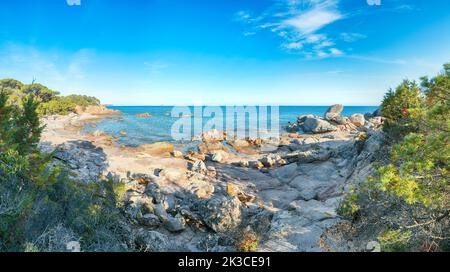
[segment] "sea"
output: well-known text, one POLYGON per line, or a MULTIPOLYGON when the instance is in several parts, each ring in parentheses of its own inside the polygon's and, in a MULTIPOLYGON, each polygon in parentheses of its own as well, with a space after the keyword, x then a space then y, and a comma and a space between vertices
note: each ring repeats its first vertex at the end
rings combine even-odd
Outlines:
MULTIPOLYGON (((223 130, 227 129, 227 107, 192 107, 154 106, 108 106, 108 108, 121 111, 124 114, 111 116, 93 125, 88 123, 83 129, 84 132, 102 131, 110 135, 119 137, 116 142, 125 146, 136 146, 158 142, 169 142, 181 144, 187 140, 179 139, 173 135, 173 126, 182 121, 185 125, 187 121, 192 123, 191 136, 195 136, 194 122, 199 122, 205 126, 214 117, 223 119, 223 130), (138 117, 137 114, 142 114, 147 113, 151 115, 150 117, 138 117), (210 113, 211 109, 215 114, 210 113)), ((280 106, 276 109, 270 107, 259 107, 251 107, 258 117, 265 116, 263 120, 267 119, 268 129, 270 129, 272 123, 278 123, 280 133, 284 133, 288 122, 295 123, 299 115, 312 114, 318 116, 323 116, 329 107, 325 106, 280 106), (273 122, 272 113, 273 115, 277 122, 273 122)), ((379 107, 375 106, 345 106, 343 112, 343 116, 349 116, 356 113, 372 113, 379 107)), ((237 116, 239 115, 234 115, 234 125, 237 127, 241 126, 247 131, 258 129, 259 125, 249 120, 251 114, 245 114, 245 123, 239 122, 237 116)))

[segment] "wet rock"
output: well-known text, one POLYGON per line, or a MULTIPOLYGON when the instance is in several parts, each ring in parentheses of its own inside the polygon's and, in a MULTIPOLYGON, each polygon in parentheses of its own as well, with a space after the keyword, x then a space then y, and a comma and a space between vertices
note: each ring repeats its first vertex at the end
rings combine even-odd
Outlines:
POLYGON ((135 117, 151 117, 153 116, 149 113, 140 113, 135 115, 137 116, 135 117))

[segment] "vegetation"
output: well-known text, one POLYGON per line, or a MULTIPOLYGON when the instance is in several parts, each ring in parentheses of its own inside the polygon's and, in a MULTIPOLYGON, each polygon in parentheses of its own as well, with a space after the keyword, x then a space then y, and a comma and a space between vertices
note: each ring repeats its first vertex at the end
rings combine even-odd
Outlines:
POLYGON ((93 105, 99 105, 100 101, 94 97, 79 95, 60 96, 58 92, 48 89, 47 87, 37 83, 33 83, 29 85, 26 85, 14 79, 4 79, 0 81, 0 90, 9 96, 9 103, 12 104, 20 105, 22 100, 23 99, 29 96, 33 96, 34 98, 39 104, 37 111, 40 115, 47 115, 58 114, 65 115, 76 111, 77 107, 85 108, 85 107, 93 105))
POLYGON ((415 82, 405 81, 397 88, 388 92, 382 104, 382 111, 387 120, 384 129, 386 133, 388 150, 386 158, 380 160, 380 164, 375 174, 357 190, 346 197, 339 209, 341 215, 351 218, 366 227, 371 224, 385 228, 379 237, 382 247, 385 251, 427 250, 450 250, 450 175, 450 148, 449 144, 450 130, 450 113, 449 109, 450 93, 450 64, 446 64, 442 73, 430 79, 426 77, 422 78, 420 86, 415 82))
POLYGON ((1 82, 6 85, 0 92, 0 251, 67 251, 69 242, 81 244, 81 249, 85 251, 121 251, 126 250, 125 235, 121 226, 122 216, 118 209, 117 192, 124 185, 108 180, 98 183, 83 183, 74 179, 71 174, 63 165, 55 164, 52 156, 40 153, 37 146, 41 132, 37 111, 40 103, 49 97, 46 90, 26 92, 17 95, 16 88, 21 86, 20 82, 10 80, 1 82), (14 103, 9 99, 14 99, 14 103))

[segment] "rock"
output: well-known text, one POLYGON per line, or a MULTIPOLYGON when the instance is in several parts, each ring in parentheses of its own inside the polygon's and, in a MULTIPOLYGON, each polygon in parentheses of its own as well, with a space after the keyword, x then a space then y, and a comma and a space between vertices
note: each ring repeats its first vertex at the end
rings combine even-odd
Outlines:
POLYGON ((264 166, 262 162, 258 161, 250 161, 249 163, 249 167, 256 169, 260 169, 264 168, 264 166))
POLYGON ((172 153, 172 156, 175 158, 183 158, 183 154, 182 152, 178 150, 174 150, 172 153))
POLYGON ((158 217, 154 214, 148 213, 150 214, 144 214, 142 217, 138 218, 139 223, 147 227, 156 228, 158 228, 162 223, 158 217))
POLYGON ((241 213, 240 202, 236 197, 216 196, 212 198, 207 200, 203 200, 199 205, 199 214, 203 221, 208 226, 216 232, 227 232, 237 227, 241 222, 241 213))
POLYGON ((122 131, 119 133, 121 136, 127 136, 127 133, 122 131))
POLYGON ((75 111, 78 114, 84 114, 86 113, 94 115, 106 115, 119 114, 123 114, 121 111, 109 109, 106 107, 102 105, 92 105, 90 106, 85 106, 87 107, 80 106, 76 106, 75 111))
POLYGON ((352 123, 353 124, 358 127, 361 127, 365 125, 365 119, 364 115, 360 114, 353 114, 352 116, 351 114, 350 120, 352 123))
POLYGON ((328 120, 329 121, 334 121, 339 123, 338 121, 340 120, 342 111, 343 111, 343 105, 339 104, 337 104, 332 106, 326 111, 324 119, 328 120))
POLYGON ((248 194, 244 192, 236 185, 232 183, 228 182, 227 187, 227 194, 231 197, 236 197, 243 203, 250 203, 255 201, 256 199, 256 197, 252 195, 248 194))
POLYGON ((214 162, 220 163, 228 157, 228 153, 225 152, 221 150, 217 151, 216 151, 212 153, 211 160, 214 162))
POLYGON ((335 203, 329 202, 322 202, 315 200, 304 201, 302 200, 298 200, 290 203, 290 209, 294 210, 301 216, 309 219, 315 221, 319 221, 333 218, 337 217, 336 208, 335 203))
POLYGON ((168 231, 173 232, 178 232, 182 231, 186 229, 186 223, 183 217, 179 214, 178 213, 175 217, 169 216, 168 217, 166 221, 164 221, 164 226, 168 231))
POLYGON ((375 241, 371 241, 367 243, 366 247, 366 251, 371 252, 381 252, 381 247, 379 242, 375 241))
POLYGON ((170 157, 172 152, 174 152, 174 148, 173 144, 165 142, 157 142, 159 143, 141 145, 139 148, 142 152, 155 156, 159 156, 170 157))
POLYGON ((277 168, 271 171, 271 175, 275 178, 276 178, 283 182, 288 182, 290 181, 296 176, 297 172, 297 165, 296 163, 292 163, 290 164, 289 164, 279 168, 277 168))
POLYGON ((200 160, 196 160, 193 164, 190 164, 189 170, 195 172, 202 174, 207 174, 207 168, 204 162, 200 160))
POLYGON ((196 161, 198 160, 205 161, 206 159, 206 155, 204 154, 200 154, 194 151, 190 151, 186 154, 185 159, 192 161, 196 161))
POLYGON ((297 123, 291 124, 293 123, 289 123, 286 128, 286 132, 287 131, 292 133, 299 132, 300 128, 298 124, 297 123))
POLYGON ((152 117, 152 115, 148 113, 139 113, 141 114, 136 114, 137 117, 152 117))
POLYGON ((303 124, 302 123, 302 127, 303 131, 307 132, 318 133, 323 133, 327 132, 336 131, 337 130, 336 126, 335 126, 324 120, 317 118, 307 118, 303 124))
POLYGON ((154 231, 140 231, 136 236, 136 244, 140 247, 140 251, 147 252, 165 252, 182 251, 184 248, 178 244, 170 240, 168 236, 158 232, 154 231))
POLYGON ((202 141, 206 143, 208 142, 221 141, 225 140, 226 138, 226 134, 215 129, 202 133, 202 141))
POLYGON ((205 142, 198 145, 198 149, 200 153, 205 154, 214 153, 212 152, 222 151, 226 153, 229 152, 228 148, 224 146, 225 145, 221 142, 217 141, 208 141, 210 142, 205 142))
POLYGON ((297 118, 297 123, 299 124, 303 123, 306 119, 311 118, 315 118, 317 117, 311 114, 307 114, 309 115, 302 115, 297 118))
POLYGON ((372 116, 375 117, 382 117, 383 115, 381 108, 378 108, 377 110, 373 112, 372 116))
POLYGON ((269 156, 265 156, 267 157, 263 157, 260 161, 264 166, 265 167, 269 168, 275 165, 276 161, 271 157, 269 156))

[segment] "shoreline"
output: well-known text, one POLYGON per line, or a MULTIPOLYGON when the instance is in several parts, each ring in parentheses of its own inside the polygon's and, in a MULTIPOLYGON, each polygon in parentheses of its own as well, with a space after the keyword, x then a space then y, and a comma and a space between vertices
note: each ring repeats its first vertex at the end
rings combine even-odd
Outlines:
MULTIPOLYGON (((43 118, 43 122, 48 125, 42 135, 41 148, 47 152, 54 152, 56 161, 66 164, 84 182, 96 182, 107 177, 124 182, 126 187, 125 199, 126 207, 124 211, 130 219, 130 227, 147 234, 156 232, 173 241, 171 248, 157 248, 162 251, 178 249, 189 251, 203 251, 199 244, 210 235, 238 237, 250 227, 261 239, 257 251, 324 251, 322 240, 332 228, 339 228, 342 221, 336 213, 336 209, 345 192, 363 181, 373 171, 370 161, 374 149, 381 144, 381 117, 374 117, 357 126, 359 120, 350 121, 341 116, 339 109, 322 119, 308 115, 298 117, 297 123, 291 125, 292 132, 281 135, 277 141, 257 139, 227 139, 223 132, 213 130, 201 134, 198 151, 182 153, 171 143, 160 142, 132 147, 120 146, 111 136, 101 132, 82 133, 83 126, 112 117, 86 114, 43 118), (153 207, 145 215, 137 211, 149 205, 153 207), (298 128, 312 130, 308 135, 295 132, 298 128), (204 210, 198 211, 196 206, 206 204, 204 210)), ((236 251, 232 247, 216 245, 214 250, 227 250, 236 251)), ((356 244, 350 250, 364 248, 365 244, 356 244)))

